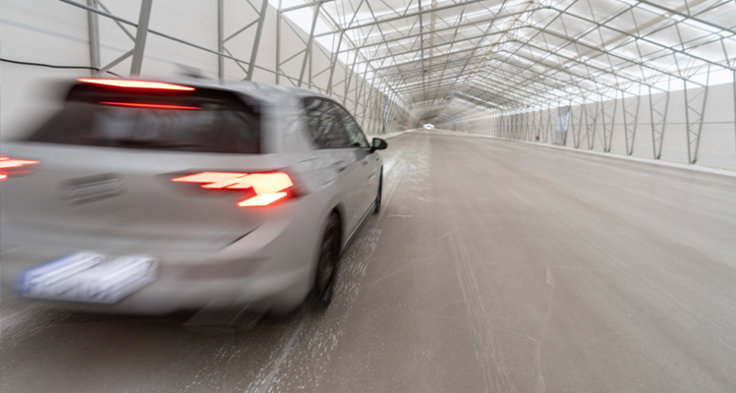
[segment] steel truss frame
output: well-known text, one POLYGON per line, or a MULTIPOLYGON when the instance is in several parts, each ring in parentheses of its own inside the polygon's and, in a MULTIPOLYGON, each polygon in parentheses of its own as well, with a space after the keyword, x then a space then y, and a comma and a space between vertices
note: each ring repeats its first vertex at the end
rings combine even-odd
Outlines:
POLYGON ((131 58, 130 75, 140 75, 148 35, 155 35, 217 56, 218 77, 225 80, 225 64, 232 61, 242 70, 242 79, 252 81, 257 70, 271 74, 275 82, 336 94, 370 132, 393 131, 394 118, 415 123, 427 121, 450 128, 484 112, 492 119, 489 131, 495 135, 550 143, 555 125, 555 107, 570 106, 570 143, 576 148, 611 150, 615 132, 622 129, 625 155, 641 154, 637 143, 642 119, 648 115, 653 159, 661 159, 664 137, 668 131, 674 90, 682 90, 687 138, 688 163, 697 163, 712 73, 724 71, 730 73, 736 102, 736 29, 729 21, 736 17, 736 4, 731 0, 687 0, 665 3, 652 0, 439 0, 383 1, 353 0, 304 0, 303 4, 284 6, 271 1, 276 13, 276 49, 275 70, 258 64, 258 52, 269 6, 268 0, 242 0, 250 6, 242 25, 228 31, 224 25, 225 0, 218 0, 218 37, 215 51, 148 28, 153 0, 142 0, 138 20, 130 21, 112 14, 102 0, 58 0, 87 11, 91 66, 103 73, 131 58), (100 58, 99 17, 111 19, 132 42, 130 50, 106 63, 100 58), (247 60, 236 57, 230 47, 234 38, 246 34, 252 38, 247 60), (308 9, 312 14, 308 24, 297 23, 291 16, 308 9), (300 45, 282 45, 286 38, 297 36, 300 45))
MULTIPOLYGON (((141 0, 138 20, 130 20, 117 16, 106 7, 103 0, 87 0, 86 4, 73 0, 58 0, 69 5, 86 11, 87 17, 91 67, 95 69, 92 75, 101 75, 131 58, 130 76, 140 76, 145 56, 145 49, 148 35, 155 35, 217 56, 217 75, 220 80, 236 77, 248 81, 253 80, 256 70, 272 74, 276 83, 283 83, 317 90, 330 94, 339 93, 344 104, 352 106, 357 119, 371 131, 395 131, 394 119, 403 123, 410 120, 403 97, 393 91, 393 87, 378 78, 374 65, 357 70, 365 60, 365 54, 354 53, 352 63, 344 64, 339 57, 341 45, 350 46, 359 44, 342 33, 336 48, 325 48, 315 42, 315 28, 319 19, 330 18, 320 8, 334 0, 322 0, 289 7, 277 6, 276 66, 273 70, 258 64, 258 55, 269 5, 269 0, 243 0, 249 8, 242 25, 233 28, 225 26, 226 0, 217 0, 217 49, 212 49, 151 29, 149 25, 154 0, 141 0), (106 64, 101 60, 99 21, 100 16, 115 23, 132 42, 132 48, 106 64), (312 10, 311 30, 306 34, 288 18, 289 13, 307 8, 312 10), (295 53, 285 54, 282 43, 285 36, 284 28, 290 29, 304 45, 295 53), (239 43, 242 47, 242 37, 248 35, 250 47, 247 59, 239 58, 230 47, 236 37, 240 37, 239 43), (326 56, 329 60, 329 66, 317 70, 312 59, 318 55, 326 56), (242 75, 226 75, 226 65, 228 61, 234 62, 241 71, 242 75), (292 61, 299 62, 299 73, 287 73, 284 66, 292 61), (315 79, 328 76, 327 86, 316 83, 315 79), (345 76, 342 80, 336 82, 338 69, 343 69, 345 76), (339 92, 334 89, 341 84, 343 88, 339 92), (387 111, 380 106, 384 101, 387 111), (377 112, 372 113, 368 108, 377 112)), ((352 21, 357 19, 360 4, 353 12, 352 21)))

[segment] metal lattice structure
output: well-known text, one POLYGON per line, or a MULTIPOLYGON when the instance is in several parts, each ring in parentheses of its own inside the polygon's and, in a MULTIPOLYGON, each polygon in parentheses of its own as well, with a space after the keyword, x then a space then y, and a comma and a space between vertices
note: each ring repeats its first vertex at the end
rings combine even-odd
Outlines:
POLYGON ((593 149, 597 128, 602 127, 604 150, 610 151, 613 122, 623 124, 626 154, 633 154, 635 133, 647 131, 640 126, 640 103, 648 96, 654 159, 660 157, 671 92, 677 84, 683 89, 688 141, 688 161, 695 164, 708 93, 709 79, 716 71, 731 78, 736 60, 736 2, 723 0, 673 0, 665 1, 601 0, 391 1, 351 1, 316 2, 315 7, 332 29, 315 37, 339 37, 334 52, 351 54, 385 86, 391 86, 421 122, 449 124, 481 110, 511 116, 499 135, 530 140, 532 120, 552 102, 557 105, 595 103, 593 107, 583 106, 569 117, 573 147, 593 149))
POLYGON ((672 103, 672 90, 684 91, 683 105, 687 132, 688 162, 696 163, 710 83, 724 80, 736 84, 736 8, 734 0, 318 0, 245 0, 251 9, 242 27, 226 33, 222 20, 226 0, 218 0, 218 45, 216 50, 201 47, 147 28, 153 0, 141 0, 139 20, 132 21, 113 16, 100 0, 87 0, 87 5, 73 0, 59 0, 89 11, 91 65, 105 71, 131 57, 131 75, 140 73, 147 33, 157 35, 218 55, 218 75, 223 78, 223 64, 231 60, 243 71, 243 79, 251 80, 256 68, 273 74, 273 82, 309 88, 337 96, 356 113, 366 128, 377 133, 386 132, 390 118, 401 111, 403 120, 414 119, 412 127, 427 122, 448 126, 478 113, 491 113, 506 118, 500 126, 488 126, 492 134, 518 139, 552 141, 555 125, 551 112, 557 107, 596 103, 575 109, 569 116, 572 146, 591 149, 597 144, 610 151, 614 124, 623 124, 626 154, 632 155, 637 132, 651 132, 653 158, 660 158, 672 103), (112 19, 132 40, 132 49, 106 65, 100 64, 97 19, 100 15, 112 19), (276 50, 275 69, 258 65, 258 50, 269 8, 276 13, 276 50), (255 30, 249 58, 237 58, 229 48, 231 38, 255 30), (297 34, 301 42, 292 53, 282 45, 287 29, 297 34), (639 124, 641 116, 649 116, 649 130, 639 124), (318 55, 330 60, 318 66, 313 60, 318 55), (336 78, 336 69, 343 71, 345 77, 336 78), (641 102, 648 103, 648 110, 640 110, 641 102))

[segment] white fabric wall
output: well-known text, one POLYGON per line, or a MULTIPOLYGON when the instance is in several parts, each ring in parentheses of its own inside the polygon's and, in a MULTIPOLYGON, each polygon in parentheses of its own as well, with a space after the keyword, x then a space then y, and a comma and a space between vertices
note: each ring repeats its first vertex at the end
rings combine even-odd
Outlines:
MULTIPOLYGON (((707 167, 736 170, 736 123, 734 117, 734 93, 732 84, 709 86, 704 118, 696 164, 707 167)), ((514 115, 492 114, 480 114, 441 125, 437 127, 454 130, 536 142, 536 134, 540 134, 539 143, 553 143, 550 132, 554 132, 558 109, 555 102, 546 110, 514 115)), ((670 97, 667 124, 663 138, 661 160, 684 164, 688 163, 687 131, 685 116, 684 91, 672 91, 670 97)), ((633 139, 632 157, 654 159, 649 98, 645 95, 641 97, 635 135, 633 139)), ((574 104, 571 108, 571 116, 573 120, 567 135, 566 146, 584 150, 589 149, 586 133, 589 124, 578 122, 582 107, 574 104), (580 143, 576 148, 572 127, 579 127, 580 143)), ((627 155, 625 131, 623 120, 623 106, 619 98, 617 105, 613 129, 610 154, 627 155)), ((614 107, 612 101, 600 103, 597 119, 591 133, 592 151, 604 152, 603 135, 603 111, 610 117, 614 107)), ((586 104, 586 112, 594 113, 596 104, 586 104)), ((702 90, 690 90, 691 98, 702 90)), ((626 98, 627 106, 633 102, 634 98, 626 98)))
MULTIPOLYGON (((87 11, 55 0, 0 0, 0 58, 57 65, 90 66, 87 11)), ((59 105, 62 92, 54 81, 69 81, 76 77, 91 75, 91 71, 51 69, 2 62, 0 66, 0 139, 12 138, 23 133, 45 119, 59 105)), ((196 0, 157 0, 153 2, 149 28, 213 50, 217 50, 217 2, 196 0)), ((217 55, 148 33, 141 76, 148 78, 171 78, 182 72, 182 66, 197 70, 206 77, 217 79, 217 55)), ((355 73, 351 78, 350 91, 345 104, 369 134, 400 131, 409 116, 395 103, 389 117, 399 120, 387 122, 385 131, 382 125, 383 96, 374 90, 372 94, 366 85, 360 91, 360 103, 356 99, 360 84, 368 85, 355 73)), ((255 69, 253 80, 257 82, 275 83, 276 60, 276 10, 269 6, 261 37, 256 63, 261 69, 255 69)), ((133 48, 134 42, 109 18, 99 16, 100 53, 103 66, 133 48)), ((227 36, 256 19, 259 15, 243 0, 225 0, 224 31, 227 36)), ((226 46, 236 58, 249 61, 256 29, 252 27, 229 41, 226 46)), ((138 20, 141 1, 125 0, 106 0, 102 2, 115 15, 134 22, 138 20)), ((282 61, 303 48, 304 44, 282 19, 281 40, 282 61)), ((333 81, 333 96, 342 102, 345 90, 346 67, 341 63, 336 66, 333 81)), ((326 49, 313 45, 312 67, 315 73, 329 66, 330 60, 326 49)), ((225 59, 225 80, 242 80, 246 74, 233 60, 225 59)), ((283 66, 283 72, 298 80, 302 62, 301 55, 283 66)), ((305 83, 302 87, 325 91, 330 73, 325 72, 314 79, 312 87, 305 83)), ((130 74, 131 57, 110 69, 124 77, 130 74)), ((135 37, 135 27, 126 26, 129 32, 135 37)), ((279 84, 293 85, 282 77, 279 84)), ((86 0, 77 0, 81 4, 86 4, 86 0)))

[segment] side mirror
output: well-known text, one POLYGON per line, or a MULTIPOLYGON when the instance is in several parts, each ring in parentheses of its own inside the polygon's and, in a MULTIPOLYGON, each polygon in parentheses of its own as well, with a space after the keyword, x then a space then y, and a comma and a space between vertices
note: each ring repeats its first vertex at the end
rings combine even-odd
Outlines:
POLYGON ((372 141, 371 152, 373 152, 377 150, 382 150, 387 149, 388 145, 386 141, 380 138, 373 138, 372 141))

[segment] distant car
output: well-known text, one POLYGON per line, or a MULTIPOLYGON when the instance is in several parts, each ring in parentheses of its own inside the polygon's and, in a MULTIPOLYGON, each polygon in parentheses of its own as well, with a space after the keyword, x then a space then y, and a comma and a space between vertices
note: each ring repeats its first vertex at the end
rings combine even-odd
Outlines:
POLYGON ((49 121, 23 140, 2 143, 0 163, 0 259, 4 290, 12 288, 18 297, 50 300, 63 307, 87 306, 108 311, 158 313, 204 307, 249 307, 260 310, 291 310, 306 299, 318 309, 326 309, 333 296, 340 255, 367 216, 381 209, 382 159, 376 151, 387 148, 386 142, 375 137, 370 144, 351 114, 331 98, 305 90, 256 84, 185 84, 136 80, 82 78, 70 88, 64 107, 49 121))

